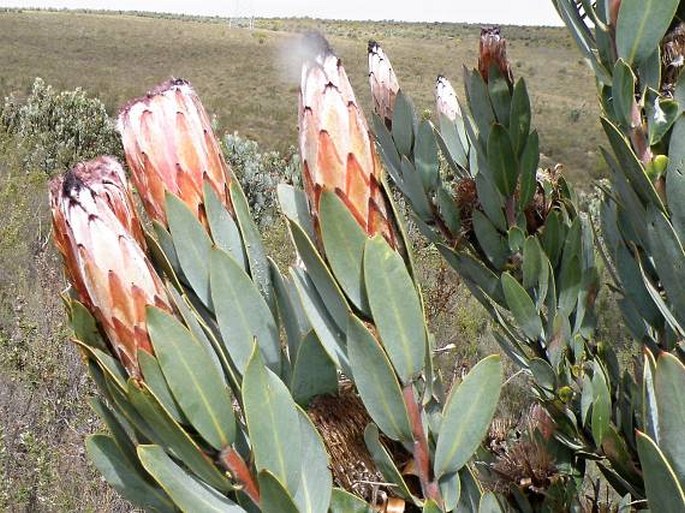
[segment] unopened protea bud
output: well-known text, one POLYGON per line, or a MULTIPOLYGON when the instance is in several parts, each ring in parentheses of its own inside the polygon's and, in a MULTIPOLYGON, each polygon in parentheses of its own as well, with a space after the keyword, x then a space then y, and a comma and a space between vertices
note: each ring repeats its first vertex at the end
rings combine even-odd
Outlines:
POLYGON ((144 253, 142 231, 133 206, 123 170, 116 160, 104 156, 95 160, 77 165, 63 176, 55 178, 50 184, 50 200, 53 219, 55 244, 64 257, 67 274, 81 300, 99 322, 110 342, 115 353, 131 376, 139 376, 136 352, 140 349, 152 352, 145 321, 146 305, 154 305, 171 312, 164 286, 144 253))
POLYGON ((372 236, 380 233, 393 248, 397 248, 398 240, 389 205, 381 186, 382 170, 373 140, 362 112, 358 105, 343 66, 322 37, 317 35, 308 36, 315 47, 314 56, 303 64, 299 108, 299 142, 302 161, 304 186, 317 233, 320 229, 318 221, 319 203, 322 190, 334 191, 345 204, 364 231, 372 236))
POLYGON ((368 48, 369 74, 369 79, 374 110, 383 120, 386 126, 389 130, 392 125, 392 119, 396 98, 400 88, 396 75, 388 58, 378 43, 374 41, 369 41, 368 48))
POLYGON ((436 108, 438 113, 443 115, 450 120, 453 121, 462 116, 460 108, 455 91, 448 79, 441 75, 437 76, 435 92, 436 100, 436 108))
POLYGON ((118 127, 122 137, 128 165, 131 170, 134 183, 139 192, 146 210, 152 218, 166 225, 165 192, 168 191, 176 195, 206 224, 206 217, 203 195, 203 185, 206 180, 215 191, 226 208, 232 212, 232 207, 228 190, 230 172, 211 127, 211 123, 197 95, 188 82, 179 79, 167 81, 151 91, 145 96, 130 102, 119 114, 118 127))
POLYGON ((506 40, 502 35, 499 27, 486 27, 481 29, 478 66, 479 72, 487 84, 491 67, 495 66, 511 86, 513 83, 513 75, 507 58, 506 47, 506 40))

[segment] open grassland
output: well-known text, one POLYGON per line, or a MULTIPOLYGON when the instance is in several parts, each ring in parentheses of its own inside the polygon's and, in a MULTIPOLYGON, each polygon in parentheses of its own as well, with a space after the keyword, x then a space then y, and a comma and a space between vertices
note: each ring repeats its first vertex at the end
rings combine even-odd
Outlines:
MULTIPOLYGON (((262 148, 283 150, 296 142, 297 83, 299 79, 296 44, 299 32, 315 29, 325 33, 342 59, 362 104, 368 113, 370 102, 367 83, 366 42, 372 38, 383 43, 404 88, 423 111, 433 109, 433 84, 437 73, 446 74, 461 92, 462 65, 474 65, 480 28, 466 25, 341 22, 306 20, 256 20, 255 30, 231 27, 226 20, 115 14, 0 11, 0 95, 26 93, 37 75, 59 90, 80 87, 104 101, 111 116, 122 104, 170 76, 187 78, 194 84, 209 111, 217 117, 219 129, 257 140, 262 148)), ((0 129, 0 512, 130 511, 130 507, 105 485, 84 457, 84 435, 99 429, 99 423, 84 401, 94 390, 73 347, 65 342, 68 332, 58 294, 64 284, 57 257, 52 249, 46 201, 46 173, 25 168, 27 149, 0 129)), ((534 101, 535 123, 541 132, 542 151, 554 161, 564 162, 574 183, 586 190, 603 169, 595 149, 600 139, 591 76, 563 29, 505 27, 515 76, 525 76, 534 101)), ((420 247, 416 255, 425 284, 427 314, 439 344, 453 343, 457 349, 443 363, 448 374, 454 361, 469 362, 495 349, 487 316, 430 248, 420 247)), ((525 383, 519 377, 507 387, 501 413, 511 415, 523 409, 525 383)), ((277 261, 289 260, 284 228, 278 224, 268 231, 266 244, 277 261)), ((620 332, 610 320, 602 333, 615 342, 620 332)))
MULTIPOLYGON (((222 127, 256 140, 268 148, 283 149, 296 141, 297 82, 299 66, 295 43, 299 32, 315 29, 326 34, 345 65, 359 99, 368 112, 369 96, 367 81, 366 43, 371 37, 381 42, 393 63, 401 83, 420 109, 433 109, 433 88, 436 75, 444 73, 461 93, 462 65, 475 66, 479 27, 460 24, 414 24, 383 22, 324 22, 313 20, 256 20, 254 30, 232 28, 226 20, 171 19, 146 16, 52 12, 0 12, 0 94, 26 90, 37 75, 61 90, 82 87, 101 98, 112 114, 129 99, 171 76, 187 78, 195 85, 208 109, 216 115, 222 127)), ((599 134, 592 77, 563 28, 505 27, 514 74, 526 78, 533 99, 536 124, 541 132, 541 151, 555 161, 564 162, 575 183, 584 186, 602 170, 596 150, 599 134)))

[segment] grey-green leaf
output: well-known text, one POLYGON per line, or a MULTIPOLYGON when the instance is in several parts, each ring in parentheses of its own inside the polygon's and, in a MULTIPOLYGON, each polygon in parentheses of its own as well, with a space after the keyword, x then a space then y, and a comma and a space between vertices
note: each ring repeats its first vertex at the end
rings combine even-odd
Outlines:
POLYGON ((401 388, 394 371, 388 359, 380 345, 362 323, 355 316, 350 316, 347 333, 348 341, 348 349, 354 380, 362 400, 373 420, 387 436, 395 440, 411 441, 412 437, 407 411, 403 398, 401 388))
POLYGON ((386 481, 395 485, 394 492, 406 500, 412 501, 412 496, 402 475, 392 458, 380 441, 378 428, 375 424, 371 423, 364 429, 364 440, 367 448, 372 457, 374 462, 386 481))
POLYGON ((369 506, 366 502, 354 495, 344 490, 337 488, 333 488, 329 513, 374 513, 375 510, 369 506))
POLYGON ((436 444, 434 466, 435 474, 438 478, 446 474, 458 471, 471 457, 485 435, 493 416, 499 398, 503 374, 500 356, 492 355, 480 361, 469 373, 459 385, 454 387, 450 393, 443 411, 443 419, 436 444))
POLYGON ((501 281, 506 301, 517 323, 527 337, 532 340, 536 340, 543 335, 543 329, 542 322, 533 301, 523 287, 507 272, 502 274, 501 281))
POLYGON ((501 506, 498 501, 497 498, 493 492, 486 492, 481 498, 478 513, 503 513, 501 506))
POLYGON ((487 144, 488 156, 488 164, 492 174, 495 183, 501 193, 506 197, 511 197, 516 189, 519 171, 518 164, 518 159, 515 154, 509 134, 506 128, 497 122, 492 127, 487 144))
POLYGON ((211 234, 215 244, 233 257, 243 270, 248 271, 248 266, 241 236, 240 231, 235 221, 231 215, 221 202, 213 188, 208 183, 204 183, 204 196, 207 219, 211 234))
POLYGON ((592 383, 593 399, 591 420, 593 437, 597 446, 600 447, 609 427, 611 411, 611 399, 608 385, 603 371, 599 363, 595 362, 592 383))
POLYGON ((166 194, 166 210, 170 231, 177 256, 183 272, 194 292, 206 306, 211 307, 211 302, 209 288, 209 272, 206 264, 210 250, 213 244, 204 227, 183 201, 171 193, 166 194))
POLYGON ((662 39, 673 19, 679 4, 679 0, 622 0, 620 7, 616 32, 616 44, 619 57, 623 59, 629 64, 641 63, 651 55, 662 39))
POLYGON ((193 476, 173 461, 164 451, 161 447, 154 445, 140 445, 138 449, 138 454, 142 464, 172 499, 178 508, 185 513, 245 513, 242 508, 222 494, 218 492, 193 476))
POLYGON ((353 304, 362 311, 368 312, 369 308, 364 287, 362 270, 364 247, 367 236, 346 207, 334 192, 323 191, 320 198, 320 225, 325 254, 332 271, 341 287, 353 304))
POLYGON ((240 267, 235 260, 223 251, 216 248, 209 253, 210 282, 212 298, 222 339, 235 366, 242 375, 245 371, 255 339, 268 366, 277 373, 281 372, 279 331, 271 311, 264 298, 259 292, 251 280, 240 267))
POLYGON ((263 470, 259 472, 258 479, 260 490, 260 510, 264 513, 300 513, 292 495, 284 486, 282 482, 271 472, 267 470, 263 470))
POLYGON ((224 379, 218 372, 205 348, 193 337, 191 333, 172 316, 156 308, 149 307, 147 311, 147 322, 151 340, 160 366, 173 395, 183 412, 194 427, 215 449, 219 450, 233 443, 235 436, 235 421, 229 389, 224 379))
POLYGON ((103 434, 90 435, 86 440, 86 448, 90 459, 111 486, 115 488, 124 498, 141 507, 159 512, 171 512, 175 510, 174 505, 165 492, 151 484, 141 475, 135 467, 131 466, 120 448, 112 438, 103 434))
POLYGON ((240 230, 249 266, 249 273, 251 278, 264 298, 269 307, 273 311, 275 306, 270 276, 269 264, 261 237, 250 212, 245 196, 238 182, 234 179, 229 186, 232 201, 238 226, 240 230))
POLYGON ((333 394, 337 391, 337 373, 335 365, 326 352, 314 331, 310 331, 302 340, 294 363, 294 368, 290 383, 290 388, 293 398, 298 404, 305 405, 316 395, 333 394))
POLYGON ((427 343, 422 308, 418 293, 401 256, 390 248, 381 237, 367 240, 364 256, 364 276, 370 307, 382 342, 402 382, 406 384, 423 369, 427 343))
POLYGON ((242 388, 244 411, 256 464, 258 471, 267 470, 274 474, 290 493, 295 493, 300 482, 301 450, 299 419, 296 406, 286 386, 265 366, 260 352, 255 345, 244 375, 242 388))
POLYGON ((297 412, 300 422, 301 446, 301 481, 298 489, 294 496, 294 501, 297 505, 300 513, 326 513, 331 499, 331 492, 333 483, 331 472, 329 468, 329 458, 322 440, 316 429, 303 409, 298 408, 297 412))
POLYGON ((645 490, 651 511, 657 511, 661 513, 682 513, 685 509, 685 495, 672 468, 667 461, 663 453, 651 438, 637 430, 637 448, 645 482, 645 490))
POLYGON ((658 358, 654 382, 659 418, 659 445, 665 456, 670 463, 682 489, 685 491, 685 367, 673 354, 663 352, 658 358))

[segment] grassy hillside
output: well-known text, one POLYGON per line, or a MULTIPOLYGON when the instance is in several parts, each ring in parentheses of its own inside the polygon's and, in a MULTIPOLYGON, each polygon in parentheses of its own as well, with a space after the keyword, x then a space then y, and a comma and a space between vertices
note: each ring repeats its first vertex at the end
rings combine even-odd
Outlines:
MULTIPOLYGON (((307 20, 257 20, 255 31, 230 27, 225 20, 86 13, 0 11, 0 96, 26 93, 37 75, 59 90, 81 87, 104 101, 111 116, 122 104, 172 75, 190 80, 222 129, 257 140, 263 148, 282 150, 296 142, 298 65, 295 41, 299 31, 318 29, 327 35, 344 62, 361 103, 369 111, 365 45, 370 37, 380 41, 390 56, 402 84, 420 109, 432 109, 434 76, 445 73, 461 92, 461 66, 475 64, 479 28, 465 25, 338 22, 307 20)), ((84 457, 83 437, 100 426, 83 400, 93 390, 75 351, 65 340, 68 332, 58 294, 63 285, 58 259, 52 249, 46 201, 46 174, 25 169, 25 153, 33 149, 18 147, 18 140, 0 131, 0 512, 130 511, 130 507, 105 485, 84 457)), ((515 75, 526 76, 534 103, 535 121, 541 133, 542 151, 555 161, 564 162, 575 184, 585 188, 602 170, 595 148, 600 138, 591 76, 563 29, 506 27, 515 75)), ((459 359, 474 359, 478 352, 496 350, 488 331, 487 318, 430 249, 422 249, 417 257, 426 280, 427 310, 438 341, 456 343, 459 359)), ((270 232, 268 247, 283 247, 283 233, 270 232)), ((515 410, 516 390, 520 383, 509 386, 510 407, 515 410)))
MULTIPOLYGON (((0 94, 27 89, 36 75, 60 89, 82 87, 101 98, 113 114, 123 103, 170 76, 185 77, 195 85, 208 109, 215 114, 226 131, 236 130, 270 148, 282 149, 295 142, 296 132, 297 85, 299 74, 295 43, 297 31, 317 29, 325 33, 342 59, 363 106, 368 106, 366 43, 371 37, 381 42, 392 61, 402 85, 421 109, 433 109, 433 85, 437 74, 445 74, 461 92, 462 65, 475 65, 479 27, 460 24, 408 24, 404 23, 320 22, 313 20, 256 20, 256 30, 231 28, 225 20, 212 19, 205 21, 105 14, 80 14, 64 12, 0 12, 0 94)), ((505 28, 514 73, 527 79, 534 105, 535 121, 541 132, 541 151, 556 161, 564 162, 577 183, 583 184, 588 177, 596 177, 601 163, 595 152, 599 133, 591 75, 563 28, 505 28)))

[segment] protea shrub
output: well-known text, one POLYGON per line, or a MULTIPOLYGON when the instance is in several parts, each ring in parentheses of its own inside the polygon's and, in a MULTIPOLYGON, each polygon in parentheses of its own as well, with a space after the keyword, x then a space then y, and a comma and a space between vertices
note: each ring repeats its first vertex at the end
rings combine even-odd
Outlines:
POLYGON ((600 270, 592 226, 580 210, 560 167, 542 171, 525 80, 512 77, 503 36, 497 29, 483 30, 477 68, 465 71, 466 99, 462 104, 445 76, 437 80, 437 120, 418 116, 378 42, 369 44, 370 82, 376 110, 370 129, 340 61, 322 36, 308 36, 312 54, 303 62, 299 100, 299 141, 303 187, 279 185, 278 198, 298 259, 285 273, 269 258, 242 189, 223 158, 197 95, 186 81, 169 81, 122 109, 119 125, 133 181, 151 222, 146 231, 137 219, 121 166, 107 158, 76 166, 50 188, 56 239, 72 288, 65 296, 77 343, 101 394, 92 404, 109 429, 86 440, 89 455, 104 477, 130 501, 151 511, 380 512, 429 512, 580 511, 586 467, 591 460, 619 495, 621 512, 648 505, 653 510, 684 511, 682 439, 685 411, 679 393, 685 386, 682 320, 680 217, 681 108, 642 66, 654 53, 675 15, 675 9, 624 1, 618 9, 567 0, 555 3, 595 66, 602 94, 605 126, 613 152, 605 152, 615 180, 605 192, 602 241, 628 324, 646 349, 638 373, 623 372, 614 351, 594 338, 600 270), (493 317, 501 350, 530 377, 534 401, 523 439, 489 455, 481 444, 489 429, 502 387, 502 364, 495 354, 484 359, 448 388, 434 364, 435 340, 426 323, 423 298, 403 220, 397 213, 386 174, 412 211, 415 223, 493 317), (509 480, 506 487, 488 480, 497 473, 509 480), (597 36, 584 23, 592 19, 597 36), (633 31, 636 17, 646 21, 633 31))

